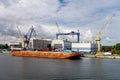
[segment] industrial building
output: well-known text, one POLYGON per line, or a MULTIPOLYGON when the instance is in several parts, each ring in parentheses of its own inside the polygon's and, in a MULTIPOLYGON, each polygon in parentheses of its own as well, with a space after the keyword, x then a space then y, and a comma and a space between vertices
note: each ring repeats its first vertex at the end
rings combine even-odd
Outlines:
POLYGON ((22 50, 22 43, 18 42, 11 42, 9 45, 11 50, 22 50))
POLYGON ((53 50, 62 48, 60 49, 64 50, 67 49, 71 49, 71 45, 72 43, 66 40, 62 40, 56 39, 57 40, 45 39, 41 39, 33 38, 32 40, 31 38, 29 45, 29 49, 36 50, 48 50, 52 49, 53 50))
POLYGON ((34 38, 36 39, 31 39, 30 42, 30 46, 29 47, 34 50, 44 50, 42 49, 47 50, 51 48, 51 40, 49 39, 38 39, 34 38))
POLYGON ((54 49, 60 49, 60 48, 64 50, 67 49, 71 49, 71 42, 70 42, 66 40, 62 40, 56 39, 57 40, 52 40, 51 47, 54 49))
POLYGON ((93 55, 96 51, 97 53, 97 43, 72 43, 72 51, 78 51, 82 53, 89 53, 87 54, 93 53, 93 55))

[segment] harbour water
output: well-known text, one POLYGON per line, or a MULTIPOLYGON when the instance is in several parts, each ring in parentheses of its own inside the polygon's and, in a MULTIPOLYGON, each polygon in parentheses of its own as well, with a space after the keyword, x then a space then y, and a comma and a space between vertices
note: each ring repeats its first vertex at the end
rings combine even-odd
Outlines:
POLYGON ((57 59, 38 58, 26 57, 19 57, 11 56, 11 54, 5 54, 0 53, 0 80, 120 80, 120 59, 109 59, 91 58, 82 58, 79 60, 57 59))

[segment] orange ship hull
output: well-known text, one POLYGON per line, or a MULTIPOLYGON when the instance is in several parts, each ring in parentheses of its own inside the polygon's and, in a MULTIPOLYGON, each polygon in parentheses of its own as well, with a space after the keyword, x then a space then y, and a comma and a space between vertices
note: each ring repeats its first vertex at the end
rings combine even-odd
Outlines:
POLYGON ((45 51, 12 51, 12 55, 14 56, 18 56, 29 57, 35 57, 48 58, 54 58, 67 59, 79 59, 81 55, 78 53, 71 53, 57 52, 51 52, 47 51, 49 52, 45 51))

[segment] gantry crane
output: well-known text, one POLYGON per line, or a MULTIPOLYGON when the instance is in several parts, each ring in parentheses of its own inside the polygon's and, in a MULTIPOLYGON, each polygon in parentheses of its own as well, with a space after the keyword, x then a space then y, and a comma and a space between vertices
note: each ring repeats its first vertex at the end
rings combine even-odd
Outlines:
POLYGON ((58 28, 58 33, 56 35, 56 39, 58 39, 58 36, 62 35, 64 39, 64 35, 77 35, 77 41, 79 44, 80 40, 80 33, 78 29, 78 32, 71 31, 70 33, 64 33, 61 31, 59 26, 57 22, 56 21, 57 30, 58 28))
POLYGON ((69 33, 57 33, 56 35, 56 39, 58 39, 58 36, 61 35, 72 35, 70 34, 74 35, 77 35, 77 43, 81 42, 80 41, 80 32, 79 31, 77 32, 72 31, 69 33))
POLYGON ((112 15, 109 20, 107 22, 103 30, 98 32, 98 35, 95 40, 97 41, 98 47, 97 51, 96 56, 102 55, 101 50, 101 41, 102 37, 106 31, 109 26, 109 24, 110 24, 112 20, 112 15))

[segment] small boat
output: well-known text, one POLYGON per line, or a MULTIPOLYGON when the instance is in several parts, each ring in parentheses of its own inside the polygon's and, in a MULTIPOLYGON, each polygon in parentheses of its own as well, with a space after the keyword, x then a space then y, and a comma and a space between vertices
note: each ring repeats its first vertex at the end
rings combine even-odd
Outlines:
POLYGON ((59 52, 45 51, 13 51, 11 52, 13 56, 17 56, 28 57, 33 57, 46 58, 52 58, 65 59, 80 59, 80 55, 81 57, 80 53, 76 52, 71 53, 59 52))

